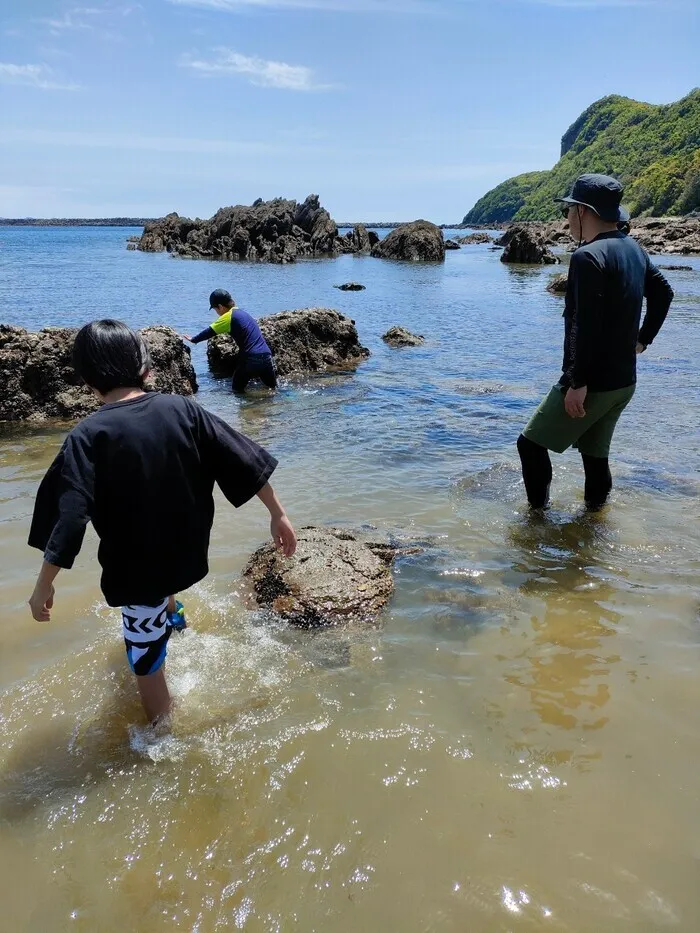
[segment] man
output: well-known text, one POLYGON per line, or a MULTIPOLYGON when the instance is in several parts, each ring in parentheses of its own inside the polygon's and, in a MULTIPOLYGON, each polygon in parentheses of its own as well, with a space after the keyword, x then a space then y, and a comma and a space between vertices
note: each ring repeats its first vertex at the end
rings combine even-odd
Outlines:
POLYGON ((673 297, 673 289, 637 243, 618 227, 629 222, 629 214, 621 205, 623 188, 615 178, 597 174, 584 174, 575 182, 571 196, 555 199, 564 204, 572 237, 580 243, 570 262, 566 300, 563 375, 543 401, 517 441, 528 500, 532 508, 543 508, 548 504, 552 470, 548 451, 562 452, 571 446, 577 447, 583 459, 585 475, 584 498, 589 509, 602 508, 613 485, 608 460, 612 437, 617 421, 634 394, 636 379, 636 357, 652 343, 665 319, 673 297), (647 298, 647 311, 640 330, 643 297, 647 298))
POLYGON ((239 347, 239 354, 232 382, 233 391, 242 394, 251 379, 257 377, 269 388, 274 390, 277 385, 276 372, 270 348, 262 334, 259 325, 251 315, 237 307, 229 292, 222 289, 218 289, 210 294, 210 308, 216 310, 219 318, 195 337, 184 335, 184 339, 196 344, 221 334, 229 334, 239 347))

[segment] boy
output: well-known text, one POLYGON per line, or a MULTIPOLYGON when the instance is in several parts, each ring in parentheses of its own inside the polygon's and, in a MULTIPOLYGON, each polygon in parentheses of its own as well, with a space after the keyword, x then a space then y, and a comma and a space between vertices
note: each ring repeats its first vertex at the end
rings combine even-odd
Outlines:
POLYGON ((232 386, 234 393, 243 394, 249 381, 257 376, 269 389, 276 390, 277 378, 271 350, 261 332, 257 321, 248 313, 237 307, 229 292, 222 289, 218 289, 210 294, 210 308, 217 311, 219 318, 211 325, 194 337, 184 334, 184 339, 196 344, 220 334, 229 334, 239 347, 239 355, 236 369, 233 376, 232 386))
POLYGON ((100 539, 98 558, 102 568, 102 590, 109 606, 122 606, 123 628, 128 660, 134 673, 146 716, 154 722, 171 711, 171 700, 163 670, 167 643, 173 629, 185 628, 184 612, 174 595, 203 579, 208 574, 208 546, 214 515, 213 487, 215 482, 235 508, 257 495, 270 512, 272 538, 288 558, 296 549, 295 533, 268 480, 278 463, 269 453, 189 398, 143 390, 151 364, 148 350, 142 338, 119 321, 101 319, 80 329, 74 344, 73 363, 76 371, 104 405, 74 428, 39 486, 28 544, 44 551, 44 561, 29 603, 35 620, 49 622, 54 601, 54 581, 61 568, 70 569, 81 547, 87 523, 91 520, 100 539))

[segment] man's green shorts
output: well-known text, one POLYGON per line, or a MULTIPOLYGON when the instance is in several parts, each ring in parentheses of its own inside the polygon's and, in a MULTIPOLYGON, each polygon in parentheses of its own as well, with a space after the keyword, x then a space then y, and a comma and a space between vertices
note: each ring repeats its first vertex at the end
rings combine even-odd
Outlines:
POLYGON ((634 395, 635 385, 610 391, 588 392, 584 404, 586 415, 582 418, 572 418, 567 414, 564 404, 565 389, 556 384, 544 399, 523 432, 526 438, 552 451, 560 453, 574 445, 582 454, 603 458, 608 458, 613 435, 618 419, 634 395))

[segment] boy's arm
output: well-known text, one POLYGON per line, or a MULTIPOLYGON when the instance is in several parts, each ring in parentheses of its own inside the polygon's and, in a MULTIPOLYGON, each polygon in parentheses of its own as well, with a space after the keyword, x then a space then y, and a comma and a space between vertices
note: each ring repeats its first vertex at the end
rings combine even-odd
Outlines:
POLYGON ((37 579, 33 593, 29 600, 33 618, 40 622, 50 621, 50 611, 53 606, 55 590, 52 583, 62 568, 44 561, 37 579))
MULTIPOLYGON (((44 560, 30 604, 35 618, 39 618, 35 611, 40 598, 45 597, 36 611, 49 610, 53 602, 53 582, 60 568, 70 569, 82 546, 86 525, 90 521, 93 503, 94 472, 88 442, 84 439, 70 434, 61 451, 41 483, 36 500, 28 544, 44 552, 44 560), (46 605, 50 594, 51 605, 46 605)), ((48 615, 42 615, 40 620, 48 619, 48 615)))
POLYGON ((216 482, 229 502, 238 508, 255 496, 259 497, 271 514, 271 532, 276 544, 289 557, 296 550, 296 537, 284 509, 269 483, 269 479, 277 465, 277 460, 264 449, 246 436, 236 431, 224 421, 197 405, 197 410, 200 423, 200 440, 204 460, 208 465, 216 482))
POLYGON ((194 337, 185 336, 185 338, 194 344, 209 340, 215 336, 222 334, 226 334, 231 332, 231 320, 232 314, 230 311, 222 315, 214 322, 194 337))
POLYGON ((271 485, 267 482, 257 494, 258 497, 268 510, 271 516, 271 534, 277 548, 283 552, 286 557, 292 557, 296 550, 297 541, 294 529, 282 505, 279 501, 271 485))

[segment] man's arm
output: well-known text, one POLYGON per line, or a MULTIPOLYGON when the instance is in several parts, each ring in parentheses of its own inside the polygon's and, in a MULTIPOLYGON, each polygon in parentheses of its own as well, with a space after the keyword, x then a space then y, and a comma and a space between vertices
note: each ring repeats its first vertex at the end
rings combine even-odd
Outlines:
POLYGON ((647 307, 643 322, 639 332, 638 340, 644 349, 651 344, 661 328, 664 322, 674 296, 674 292, 666 279, 656 266, 647 259, 647 266, 644 291, 647 301, 647 307))
POLYGON ((603 271, 596 259, 588 253, 582 252, 572 257, 574 284, 573 289, 574 315, 571 328, 570 342, 573 361, 568 373, 570 386, 574 389, 579 389, 587 386, 594 360, 598 354, 602 337, 603 271))

